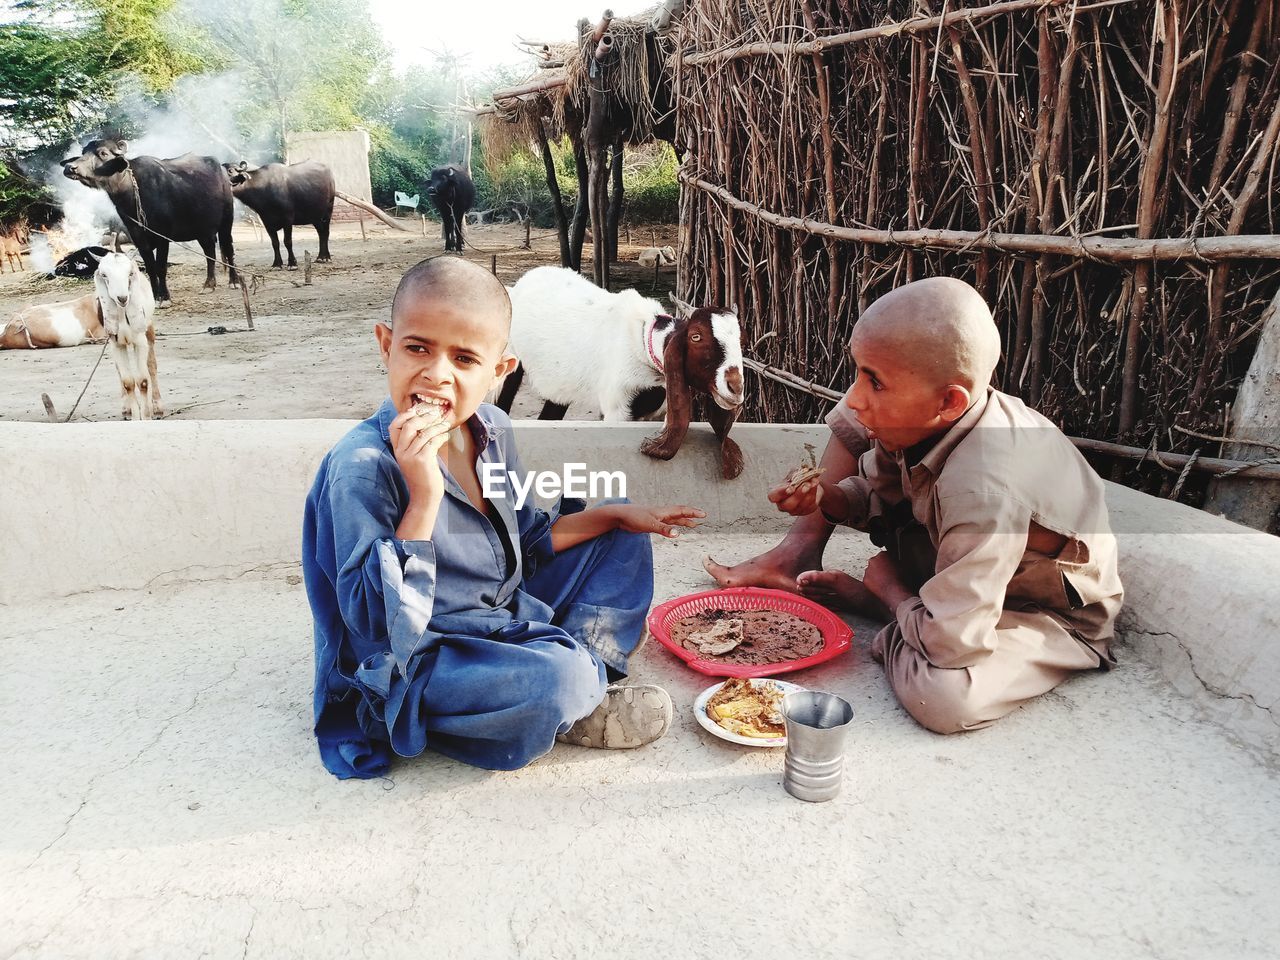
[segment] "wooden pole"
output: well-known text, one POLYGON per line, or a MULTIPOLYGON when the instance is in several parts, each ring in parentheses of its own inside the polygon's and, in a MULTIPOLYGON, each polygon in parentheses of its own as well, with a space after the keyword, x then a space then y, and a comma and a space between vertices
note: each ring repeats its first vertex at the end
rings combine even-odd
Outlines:
POLYGON ((255 329, 250 302, 250 297, 248 288, 248 284, 244 278, 241 279, 240 287, 248 331, 252 331, 255 329))
POLYGON ((359 221, 361 230, 362 237, 362 241, 367 242, 367 237, 364 218, 360 217, 359 221))
MULTIPOLYGON (((1061 6, 1074 0, 1009 0, 1005 2, 970 8, 950 11, 940 16, 914 17, 907 20, 820 38, 812 41, 791 43, 780 41, 770 42, 762 41, 725 49, 715 50, 684 57, 681 62, 688 65, 717 65, 733 60, 765 55, 786 56, 812 55, 834 47, 903 34, 934 33, 939 27, 962 23, 973 23, 993 17, 1030 9, 1061 6)), ((1134 0, 1103 0, 1100 2, 1077 8, 1077 12, 1134 2, 1134 0)))
MULTIPOLYGON (((1230 434, 1239 437, 1249 437, 1280 445, 1280 394, 1274 386, 1280 381, 1280 293, 1276 293, 1264 315, 1262 330, 1251 364, 1240 386, 1232 409, 1230 434)), ((1240 476, 1217 481, 1210 486, 1204 507, 1238 522, 1273 533, 1280 532, 1280 484, 1263 478, 1255 469, 1240 476)), ((1270 453, 1263 445, 1240 441, 1228 445, 1223 452, 1228 457, 1240 458, 1255 452, 1260 447, 1270 453)))
POLYGON ((395 229, 405 232, 412 232, 410 228, 401 222, 388 216, 374 205, 339 191, 335 191, 335 196, 360 210, 368 213, 395 229))
POLYGON ((48 393, 41 393, 41 399, 48 418, 51 422, 58 423, 58 418, 53 403, 48 393))
POLYGON ((557 77, 536 81, 516 87, 494 92, 491 96, 495 101, 513 99, 530 94, 544 92, 567 85, 567 78, 557 77))
POLYGON ((570 251, 569 225, 550 147, 544 124, 541 117, 535 115, 534 119, 547 185, 552 197, 552 205, 557 229, 562 267, 569 267, 573 264, 570 251))
POLYGON ((309 250, 304 250, 304 285, 312 285, 312 261, 310 255, 309 250))
POLYGON ((497 255, 493 254, 491 257, 491 271, 496 278, 497 274, 497 255))
POLYGON ((736 197, 723 188, 682 172, 679 178, 735 208, 782 229, 859 243, 918 248, 962 250, 995 250, 1013 253, 1045 253, 1104 262, 1123 263, 1183 261, 1280 260, 1280 234, 1241 235, 1192 238, 1153 238, 1149 239, 1002 233, 936 229, 918 229, 899 231, 844 227, 811 219, 783 216, 736 197))

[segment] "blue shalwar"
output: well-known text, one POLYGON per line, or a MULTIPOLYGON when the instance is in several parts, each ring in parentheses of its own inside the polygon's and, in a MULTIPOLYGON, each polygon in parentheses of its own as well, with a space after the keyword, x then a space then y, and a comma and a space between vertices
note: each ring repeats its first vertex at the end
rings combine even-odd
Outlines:
MULTIPOLYGON (((581 511, 582 501, 564 500, 549 514, 527 501, 520 510, 508 477, 501 486, 507 496, 490 500, 492 520, 476 508, 446 469, 446 489, 431 541, 404 541, 394 536, 408 503, 407 487, 392 451, 388 429, 397 412, 389 397, 374 415, 351 430, 324 458, 306 503, 302 555, 305 584, 315 623, 315 731, 324 765, 339 778, 379 776, 388 770, 392 754, 415 756, 428 748, 466 763, 490 769, 516 769, 550 751, 556 736, 602 701, 608 671, 622 676, 642 633, 653 590, 652 553, 648 535, 613 531, 556 554, 551 546, 551 525, 559 514, 581 511)), ((467 423, 476 440, 478 476, 483 462, 496 463, 524 478, 506 413, 484 403, 467 423)))

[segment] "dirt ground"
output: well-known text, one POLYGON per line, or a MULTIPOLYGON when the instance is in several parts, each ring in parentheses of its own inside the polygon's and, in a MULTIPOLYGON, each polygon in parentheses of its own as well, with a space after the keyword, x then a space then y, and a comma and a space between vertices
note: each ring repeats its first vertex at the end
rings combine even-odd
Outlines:
MULTIPOLYGON (((271 241, 248 224, 237 224, 235 240, 237 263, 261 278, 251 294, 255 331, 247 331, 240 290, 228 288, 223 270, 216 291, 202 292, 205 267, 198 248, 171 247, 169 281, 174 305, 156 313, 158 380, 167 418, 216 419, 362 418, 371 414, 385 394, 385 375, 370 327, 387 313, 394 289, 404 270, 422 258, 444 252, 438 225, 427 223, 428 237, 366 221, 367 239, 362 239, 359 222, 335 224, 331 239, 332 263, 314 266, 312 285, 304 285, 303 271, 270 270, 271 241), (207 333, 212 326, 226 327, 224 336, 207 333)), ((47 420, 41 394, 48 393, 60 420, 75 408, 74 421, 121 419, 120 384, 109 355, 89 377, 102 352, 101 345, 87 344, 71 348, 0 351, 0 420, 47 420)), ((509 285, 534 266, 560 262, 555 231, 533 230, 531 250, 523 250, 524 228, 517 225, 472 226, 466 257, 489 266, 496 254, 498 276, 509 285)), ((676 226, 633 227, 630 246, 622 235, 612 288, 635 287, 647 296, 665 298, 675 286, 674 272, 664 270, 655 288, 653 271, 641 269, 633 260, 649 243, 675 244, 676 226)), ((26 305, 74 299, 92 290, 91 281, 54 279, 22 272, 0 274, 0 318, 6 320, 26 305)), ((317 254, 315 231, 308 227, 295 231, 295 253, 301 264, 304 250, 317 254)), ((536 416, 542 403, 526 388, 517 399, 513 416, 536 416)), ((596 412, 571 409, 570 418, 592 418, 596 412)), ((590 263, 591 247, 586 245, 583 263, 590 263)))

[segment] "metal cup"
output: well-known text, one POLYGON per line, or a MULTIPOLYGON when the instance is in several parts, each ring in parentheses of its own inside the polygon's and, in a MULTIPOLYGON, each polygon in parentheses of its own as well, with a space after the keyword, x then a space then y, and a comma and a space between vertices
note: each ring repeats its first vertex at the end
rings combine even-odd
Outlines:
POLYGON ((844 770, 844 748, 846 736, 853 717, 853 709, 847 701, 833 694, 814 691, 788 693, 783 700, 782 709, 786 731, 786 741, 783 786, 793 796, 804 801, 817 802, 829 800, 840 794, 844 770))

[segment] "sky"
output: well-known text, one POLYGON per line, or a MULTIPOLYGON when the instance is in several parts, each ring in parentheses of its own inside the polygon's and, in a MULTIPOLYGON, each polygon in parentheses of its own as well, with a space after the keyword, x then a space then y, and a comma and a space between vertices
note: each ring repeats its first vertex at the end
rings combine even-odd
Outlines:
MULTIPOLYGON (((370 7, 386 41, 395 51, 397 69, 432 59, 430 51, 446 47, 452 54, 467 55, 466 67, 474 72, 499 64, 533 65, 532 59, 513 45, 519 36, 529 40, 568 42, 574 40, 577 21, 584 16, 594 21, 611 4, 608 0, 543 0, 436 0, 427 4, 417 0, 370 0, 370 7)), ((617 13, 631 15, 653 4, 641 0, 633 7, 617 7, 617 13)))

